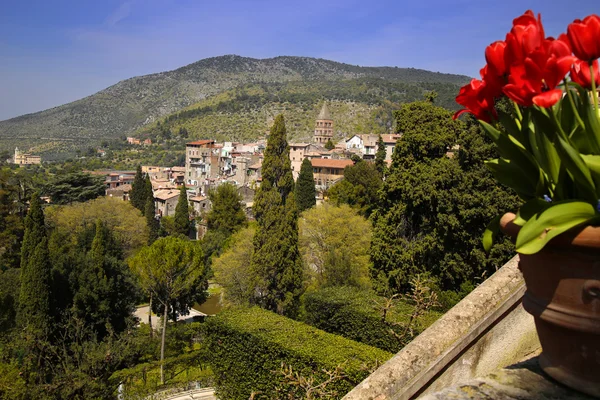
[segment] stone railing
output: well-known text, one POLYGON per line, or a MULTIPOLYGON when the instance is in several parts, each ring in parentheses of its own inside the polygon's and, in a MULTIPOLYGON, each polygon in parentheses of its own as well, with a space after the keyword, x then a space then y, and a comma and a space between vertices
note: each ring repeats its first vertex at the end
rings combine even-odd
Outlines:
POLYGON ((415 398, 425 393, 433 392, 462 381, 485 375, 519 361, 538 350, 540 346, 535 330, 533 318, 522 309, 521 301, 526 288, 518 266, 518 257, 514 257, 506 264, 399 352, 374 372, 344 397, 345 400, 390 400, 415 398))

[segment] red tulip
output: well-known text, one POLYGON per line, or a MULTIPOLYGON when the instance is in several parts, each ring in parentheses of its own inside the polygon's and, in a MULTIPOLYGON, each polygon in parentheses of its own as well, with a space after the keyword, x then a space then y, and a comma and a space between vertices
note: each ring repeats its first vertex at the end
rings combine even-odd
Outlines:
POLYGON ((541 46, 545 38, 544 28, 541 22, 541 17, 538 13, 538 18, 536 19, 532 11, 528 10, 524 14, 513 21, 513 27, 506 37, 506 48, 504 54, 505 65, 508 70, 512 64, 523 62, 526 56, 541 46))
POLYGON ((494 102, 487 90, 486 83, 476 79, 472 79, 470 83, 462 87, 456 99, 457 103, 466 107, 466 109, 460 110, 454 114, 453 118, 455 119, 465 112, 469 112, 475 115, 476 118, 483 121, 490 122, 492 118, 496 118, 496 113, 494 109, 494 102))
POLYGON ((504 55, 506 44, 504 41, 496 41, 488 46, 485 51, 485 56, 487 63, 488 69, 498 76, 504 75, 507 71, 507 69, 504 60, 504 55))
POLYGON ((578 19, 569 25, 567 31, 567 35, 570 41, 573 52, 579 59, 590 62, 600 57, 600 16, 593 14, 588 16, 582 21, 578 19))
POLYGON ((569 70, 574 60, 568 45, 564 41, 550 39, 544 41, 540 47, 528 55, 522 63, 513 64, 510 69, 509 82, 502 90, 509 98, 523 106, 530 106, 535 104, 541 107, 551 107, 559 101, 562 95, 562 91, 556 88, 569 70))
MULTIPOLYGON (((571 68, 571 73, 570 75, 573 82, 577 83, 585 88, 590 89, 592 88, 591 79, 591 73, 589 64, 587 62, 580 60, 575 60, 575 62, 571 68)), ((592 64, 594 71, 594 77, 596 88, 600 87, 600 72, 598 62, 598 60, 594 60, 592 64)))

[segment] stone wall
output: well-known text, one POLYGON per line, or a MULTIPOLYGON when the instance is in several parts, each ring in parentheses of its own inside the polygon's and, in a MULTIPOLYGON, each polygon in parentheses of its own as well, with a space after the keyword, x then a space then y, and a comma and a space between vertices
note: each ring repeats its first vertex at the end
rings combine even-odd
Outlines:
POLYGON ((367 400, 410 399, 466 380, 485 375, 519 361, 538 350, 540 346, 532 317, 522 309, 521 300, 525 291, 524 281, 518 268, 518 256, 506 264, 459 303, 345 396, 345 400, 367 400))

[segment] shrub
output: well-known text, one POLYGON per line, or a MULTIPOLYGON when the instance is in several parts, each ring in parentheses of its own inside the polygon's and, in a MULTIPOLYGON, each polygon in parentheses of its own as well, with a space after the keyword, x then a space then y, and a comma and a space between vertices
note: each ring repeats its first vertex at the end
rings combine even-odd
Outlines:
POLYGON ((340 398, 369 375, 371 370, 391 357, 390 353, 328 333, 302 323, 259 308, 234 308, 224 311, 204 324, 205 342, 209 363, 214 373, 219 398, 247 400, 253 393, 270 398, 302 398, 301 388, 297 385, 290 385, 282 373, 284 366, 293 368, 294 372, 304 377, 314 378, 315 385, 326 380, 329 376, 326 371, 334 371, 340 366, 341 378, 331 381, 327 387, 330 393, 336 392, 334 398, 340 398))
POLYGON ((413 313, 413 306, 405 301, 396 299, 388 303, 385 298, 378 296, 373 292, 368 290, 360 290, 350 287, 331 287, 305 293, 303 297, 303 308, 302 319, 305 323, 328 332, 340 335, 350 339, 394 353, 398 351, 417 334, 433 323, 441 315, 436 312, 429 311, 411 323, 410 320, 413 313), (384 310, 387 306, 387 310, 384 317, 384 310), (391 328, 395 333, 390 332, 391 328))

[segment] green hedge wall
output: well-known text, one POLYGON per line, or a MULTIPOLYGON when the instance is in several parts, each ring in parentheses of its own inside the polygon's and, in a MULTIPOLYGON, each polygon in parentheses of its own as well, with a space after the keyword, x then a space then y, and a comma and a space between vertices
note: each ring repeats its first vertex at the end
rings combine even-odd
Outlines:
POLYGON ((322 331, 302 323, 259 308, 252 308, 234 308, 221 312, 218 316, 208 319, 204 325, 206 355, 214 373, 218 397, 223 400, 234 399, 247 400, 253 391, 260 394, 255 398, 302 398, 303 392, 297 387, 284 383, 284 376, 278 373, 283 362, 304 377, 314 376, 316 384, 323 381, 327 378, 322 369, 334 370, 338 365, 342 365, 344 378, 331 383, 326 387, 336 391, 334 398, 340 398, 365 378, 373 368, 391 358, 393 354, 322 331))
MULTIPOLYGON (((383 321, 381 308, 377 304, 384 304, 384 299, 371 291, 358 289, 351 287, 331 287, 305 293, 303 297, 303 312, 301 318, 303 322, 322 330, 335 334, 394 353, 398 352, 412 338, 408 336, 403 343, 390 332, 390 326, 383 321)), ((393 308, 387 312, 386 321, 405 324, 409 321, 414 306, 398 299, 393 308)), ((415 322, 413 329, 416 335, 433 323, 441 314, 437 312, 429 311, 415 322)), ((402 333, 403 329, 396 325, 393 329, 398 333, 402 333)))

